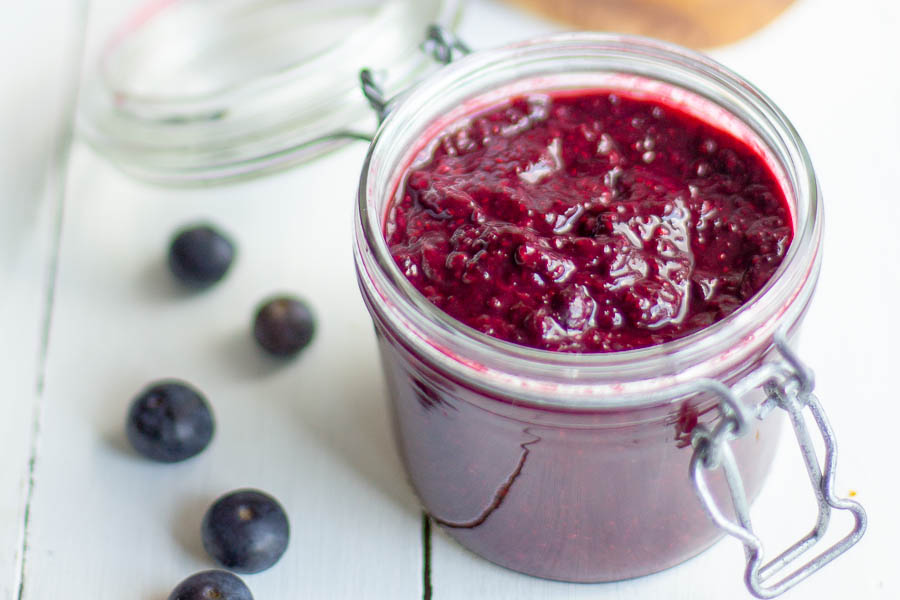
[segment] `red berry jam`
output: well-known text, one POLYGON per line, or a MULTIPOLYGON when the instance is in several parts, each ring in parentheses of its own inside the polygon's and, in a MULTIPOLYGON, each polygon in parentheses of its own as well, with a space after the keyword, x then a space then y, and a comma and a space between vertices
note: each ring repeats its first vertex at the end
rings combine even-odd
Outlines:
POLYGON ((728 316, 760 290, 781 262, 794 234, 786 198, 768 164, 755 150, 729 133, 667 104, 608 92, 583 92, 519 97, 458 123, 434 140, 426 157, 408 168, 386 220, 385 233, 392 256, 410 282, 439 309, 483 333, 515 343, 546 350, 573 352, 607 352, 642 348, 686 336, 728 316))

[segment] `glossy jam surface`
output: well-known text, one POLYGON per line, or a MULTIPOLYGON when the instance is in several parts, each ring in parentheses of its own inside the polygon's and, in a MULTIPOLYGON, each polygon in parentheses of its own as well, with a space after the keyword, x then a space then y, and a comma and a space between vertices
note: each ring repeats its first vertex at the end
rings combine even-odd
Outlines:
POLYGON ((754 295, 777 269, 792 239, 793 229, 785 196, 765 160, 737 138, 672 106, 604 91, 519 97, 450 127, 405 174, 385 222, 385 234, 392 256, 407 278, 428 300, 453 317, 486 334, 533 348, 572 352, 606 352, 640 348, 683 337, 726 317, 754 295))

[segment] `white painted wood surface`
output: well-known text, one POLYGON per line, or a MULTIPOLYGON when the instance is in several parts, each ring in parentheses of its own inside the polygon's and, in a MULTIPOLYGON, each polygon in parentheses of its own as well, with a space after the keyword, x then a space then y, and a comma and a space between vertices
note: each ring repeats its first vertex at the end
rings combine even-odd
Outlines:
MULTIPOLYGON (((857 547, 784 596, 785 600, 842 599, 894 599, 900 597, 900 584, 896 576, 900 522, 896 508, 900 488, 896 474, 896 427, 900 419, 896 375, 900 357, 898 307, 900 296, 900 193, 896 182, 900 157, 900 10, 895 2, 802 0, 765 30, 737 45, 712 52, 714 56, 764 89, 792 120, 809 148, 826 200, 825 260, 816 299, 805 324, 801 348, 803 357, 817 372, 817 389, 837 433, 841 449, 837 478, 839 494, 854 490, 870 515, 870 530, 857 547)), ((473 556, 441 533, 433 541, 432 577, 436 600, 464 598, 618 599, 717 600, 749 597, 742 584, 743 553, 738 542, 729 538, 681 566, 645 578, 597 587, 539 581, 503 570, 473 556)), ((808 531, 814 515, 809 484, 793 440, 787 431, 775 469, 751 514, 771 549, 782 548, 808 531)), ((836 516, 833 527, 850 526, 836 516)))
POLYGON ((78 3, 38 0, 6 6, 0 24, 0 126, 0 322, 0 380, 3 388, 0 426, 0 598, 14 598, 18 594, 23 557, 26 508, 31 488, 30 461, 35 447, 47 322, 47 298, 55 251, 56 225, 61 203, 60 175, 67 142, 67 120, 72 108, 77 58, 82 28, 78 3))
MULTIPOLYGON (((275 569, 246 578, 258 598, 423 598, 422 518, 392 447, 371 327, 357 292, 350 251, 350 206, 364 147, 346 149, 300 169, 229 187, 187 190, 154 188, 122 176, 81 143, 75 143, 64 189, 49 176, 65 121, 67 58, 79 42, 78 3, 33 1, 0 25, 2 58, 15 77, 2 80, 3 177, 0 184, 0 325, 5 408, 0 425, 0 599, 162 599, 181 577, 211 565, 199 546, 199 519, 215 496, 236 487, 257 486, 278 496, 289 510, 294 533, 289 551, 275 569), (150 465, 128 450, 121 431, 127 402, 146 382, 159 377, 183 377, 207 392, 216 414, 219 430, 208 452, 182 465, 150 465), (168 237, 179 224, 208 217, 232 233, 240 245, 238 261, 226 282, 205 294, 184 294, 171 281, 162 262, 168 237), (275 291, 292 291, 311 299, 321 327, 315 344, 295 363, 280 365, 261 358, 249 340, 248 324, 256 302, 275 291), (54 295, 50 298, 57 192, 64 208, 54 295), (45 366, 42 361, 44 307, 53 304, 45 366), (27 482, 32 447, 36 450, 32 489, 27 482), (43 39, 38 52, 26 50, 37 34, 43 39), (28 509, 27 550, 23 551, 26 504, 28 509), (25 580, 18 591, 23 556, 25 580)), ((899 356, 896 300, 900 295, 900 210, 895 179, 900 158, 900 9, 891 1, 802 0, 772 26, 740 44, 713 54, 764 88, 791 117, 810 147, 826 197, 826 257, 816 302, 806 322, 804 356, 818 373, 818 389, 841 440, 839 490, 857 490, 870 515, 870 530, 859 547, 789 594, 787 599, 900 598, 894 541, 900 536, 893 440, 898 415, 893 370, 899 356)), ((494 567, 434 531, 431 542, 431 586, 434 599, 655 598, 705 600, 747 597, 740 580, 742 553, 736 542, 726 539, 701 556, 658 575, 615 584, 571 585, 538 580, 494 567)), ((783 541, 810 522, 808 495, 797 457, 788 440, 754 514, 764 534, 783 541)), ((488 0, 471 1, 461 31, 476 48, 552 29, 488 0)), ((90 29, 88 44, 97 42, 97 26, 90 29)))

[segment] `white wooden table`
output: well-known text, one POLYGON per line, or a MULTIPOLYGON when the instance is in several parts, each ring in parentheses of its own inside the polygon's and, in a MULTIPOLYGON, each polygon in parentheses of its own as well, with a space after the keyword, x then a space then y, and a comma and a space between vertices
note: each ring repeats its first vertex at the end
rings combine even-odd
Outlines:
MULTIPOLYGON (((74 0, 34 0, 6 6, 0 25, 0 370, 3 408, 0 430, 0 599, 164 600, 174 583, 193 572, 212 566, 199 545, 199 520, 211 500, 232 488, 254 486, 271 492, 287 506, 293 529, 290 548, 276 568, 246 578, 257 598, 498 599, 578 598, 699 600, 744 598, 741 548, 730 538, 680 567, 637 580, 603 585, 572 585, 533 579, 492 565, 468 553, 436 529, 424 540, 422 515, 393 450, 371 327, 355 286, 350 249, 350 207, 365 147, 352 147, 301 168, 230 187, 184 190, 154 188, 123 176, 69 133, 84 40, 94 44, 102 12, 74 0), (126 406, 145 382, 162 377, 186 378, 208 393, 219 423, 216 438, 204 455, 180 465, 153 465, 129 451, 122 433, 126 406), (226 282, 206 294, 180 293, 164 269, 164 248, 173 229, 196 218, 210 218, 232 233, 240 245, 239 259, 226 282), (252 309, 262 297, 277 290, 307 296, 319 312, 320 332, 314 345, 296 362, 280 366, 259 356, 248 335, 252 309)), ((900 9, 893 0, 801 0, 774 24, 743 43, 712 53, 766 90, 793 120, 810 148, 827 200, 826 256, 816 302, 807 320, 802 354, 818 373, 817 387, 842 444, 837 487, 843 495, 853 490, 870 514, 870 531, 857 548, 784 597, 788 599, 894 599, 900 597, 897 441, 900 278, 900 9)), ((788 438, 753 517, 774 543, 796 537, 812 523, 812 503, 797 452, 788 438)), ((488 0, 471 2, 461 32, 477 49, 553 28, 488 0)))

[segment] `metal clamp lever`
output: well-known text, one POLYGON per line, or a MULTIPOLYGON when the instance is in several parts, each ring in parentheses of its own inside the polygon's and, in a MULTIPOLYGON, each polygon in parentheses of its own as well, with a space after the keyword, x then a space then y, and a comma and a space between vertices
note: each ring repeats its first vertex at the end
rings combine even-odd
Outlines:
POLYGON ((812 373, 789 348, 782 334, 775 335, 775 344, 786 363, 762 369, 754 379, 753 385, 761 378, 768 397, 757 409, 756 417, 761 419, 776 406, 788 412, 818 504, 818 515, 815 526, 808 534, 768 563, 763 564, 763 544, 752 530, 748 503, 739 471, 728 442, 747 433, 750 409, 739 401, 741 390, 749 390, 747 384, 736 386, 734 390, 716 382, 706 381, 699 387, 719 395, 721 418, 713 430, 699 425, 692 434, 693 454, 690 466, 690 474, 701 502, 715 524, 743 543, 747 560, 745 583, 752 594, 759 598, 774 598, 814 573, 859 541, 866 529, 867 519, 865 511, 857 502, 837 497, 833 490, 837 456, 835 436, 817 398, 812 394, 813 382, 812 373), (856 524, 848 535, 789 573, 770 583, 785 568, 813 548, 824 535, 829 523, 832 509, 851 511, 856 524), (705 472, 719 468, 723 469, 738 523, 726 517, 710 492, 705 472), (824 472, 819 463, 803 414, 803 408, 808 408, 819 429, 825 446, 824 472))
MULTIPOLYGON (((444 65, 450 63, 459 55, 464 55, 471 52, 468 46, 464 43, 451 32, 438 25, 432 25, 427 28, 426 38, 423 42, 421 50, 437 62, 444 65)), ((392 109, 395 103, 395 98, 388 98, 381 87, 377 82, 374 73, 369 69, 363 69, 360 73, 360 81, 363 93, 370 106, 376 113, 379 124, 385 119, 392 109)), ((372 142, 374 134, 346 129, 342 129, 311 140, 308 144, 321 143, 332 143, 350 140, 364 141, 368 143, 372 142)))
MULTIPOLYGON (((423 51, 437 62, 444 65, 449 64, 459 55, 467 55, 472 51, 465 43, 448 30, 438 25, 430 25, 426 32, 426 37, 422 45, 423 51)), ((387 116, 393 107, 393 99, 387 98, 384 92, 370 69, 363 69, 360 73, 360 81, 363 93, 377 116, 380 124, 387 116)))

